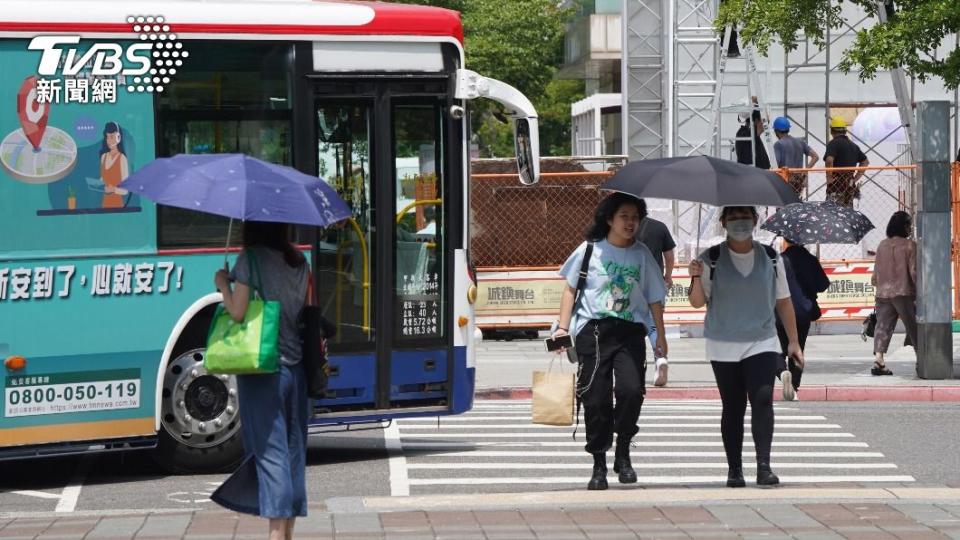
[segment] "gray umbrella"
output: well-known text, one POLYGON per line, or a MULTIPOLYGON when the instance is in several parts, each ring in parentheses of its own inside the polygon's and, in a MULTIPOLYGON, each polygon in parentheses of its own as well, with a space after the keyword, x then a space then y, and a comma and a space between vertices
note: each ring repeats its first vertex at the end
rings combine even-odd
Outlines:
POLYGON ((701 203, 716 206, 782 206, 801 201, 792 187, 774 172, 717 158, 705 156, 690 156, 636 161, 628 164, 602 185, 601 189, 623 192, 641 198, 673 199, 701 203))

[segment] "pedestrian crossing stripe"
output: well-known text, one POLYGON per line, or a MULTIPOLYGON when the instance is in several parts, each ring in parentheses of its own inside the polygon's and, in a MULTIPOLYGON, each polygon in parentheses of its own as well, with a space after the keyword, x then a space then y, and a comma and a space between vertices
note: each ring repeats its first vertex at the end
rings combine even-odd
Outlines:
MULTIPOLYGON (((545 447, 563 447, 567 446, 582 447, 584 442, 547 442, 543 441, 523 442, 454 442, 430 441, 403 445, 408 448, 421 447, 454 448, 465 448, 485 446, 496 446, 501 447, 534 445, 545 447)), ((809 441, 773 441, 773 447, 794 448, 806 447, 839 448, 868 448, 869 444, 862 442, 809 441)), ((645 441, 634 446, 634 450, 645 448, 666 447, 722 447, 722 441, 645 441)))
MULTIPOLYGON (((511 484, 533 485, 538 484, 585 484, 585 477, 503 477, 469 478, 409 479, 410 486, 467 485, 494 485, 499 486, 511 484)), ((638 476, 637 483, 641 485, 688 485, 724 482, 727 476, 723 475, 703 476, 638 476)), ((781 483, 839 483, 864 482, 863 477, 856 475, 821 475, 817 476, 811 475, 780 475, 781 483)), ((874 482, 898 483, 914 481, 913 477, 905 475, 880 475, 872 477, 874 482)), ((615 477, 611 470, 608 476, 615 477)), ((610 486, 615 487, 616 483, 610 486)))
MULTIPOLYGON (((441 425, 440 429, 433 425, 411 425, 401 422, 400 426, 404 431, 428 429, 432 430, 443 429, 453 430, 476 429, 510 429, 535 430, 568 429, 565 427, 561 427, 536 424, 457 424, 441 425)), ((720 422, 710 423, 645 423, 641 415, 641 421, 638 425, 642 427, 707 428, 716 427, 720 422)), ((839 424, 808 424, 776 423, 777 428, 788 428, 815 429, 819 430, 826 429, 841 429, 839 424)), ((750 421, 744 423, 745 426, 750 426, 750 421)))
MULTIPOLYGON (((444 417, 441 422, 444 423, 454 423, 476 421, 485 421, 524 420, 529 422, 531 419, 530 415, 522 416, 484 416, 464 415, 455 417, 444 417)), ((720 420, 721 415, 642 415, 641 418, 645 420, 667 420, 671 419, 684 420, 720 420)), ((795 421, 799 420, 822 421, 826 420, 825 416, 815 415, 776 415, 776 420, 788 420, 795 421)), ((436 419, 429 419, 404 420, 402 425, 407 426, 423 424, 430 425, 436 425, 436 419)))
MULTIPOLYGON (((584 438, 571 439, 572 426, 564 427, 537 425, 530 423, 530 400, 479 400, 470 412, 455 417, 407 419, 394 422, 387 437, 391 455, 391 493, 397 495, 462 492, 495 492, 525 490, 524 486, 565 487, 584 486, 590 474, 590 458, 583 450, 584 438)), ((648 400, 644 403, 631 451, 634 468, 641 474, 636 485, 669 485, 724 484, 727 466, 720 433, 720 400, 648 400)), ((824 415, 808 414, 796 404, 774 403, 776 420, 771 463, 783 483, 808 484, 847 483, 915 483, 913 476, 896 474, 897 465, 824 415)), ((748 406, 744 424, 744 467, 749 477, 755 470, 748 406)), ((610 467, 611 487, 631 487, 618 485, 610 467)))
MULTIPOLYGON (((581 462, 573 463, 553 463, 515 462, 511 463, 413 463, 406 465, 409 470, 462 470, 466 469, 483 470, 574 470, 583 471, 585 465, 581 462)), ((778 469, 857 469, 861 470, 874 469, 898 469, 897 465, 892 463, 785 463, 776 465, 778 469)), ((720 469, 726 470, 729 466, 724 462, 702 463, 638 462, 632 464, 634 469, 720 469)), ((748 463, 743 466, 747 470, 757 469, 755 464, 748 463)), ((612 467, 612 460, 607 464, 612 467)))

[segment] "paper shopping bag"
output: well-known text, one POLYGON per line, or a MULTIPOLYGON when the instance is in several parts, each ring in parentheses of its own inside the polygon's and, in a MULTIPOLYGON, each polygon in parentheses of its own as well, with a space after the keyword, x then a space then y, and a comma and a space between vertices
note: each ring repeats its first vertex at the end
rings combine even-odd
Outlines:
POLYGON ((532 423, 559 426, 568 426, 573 424, 574 414, 574 398, 575 374, 549 371, 533 371, 532 400, 532 423))

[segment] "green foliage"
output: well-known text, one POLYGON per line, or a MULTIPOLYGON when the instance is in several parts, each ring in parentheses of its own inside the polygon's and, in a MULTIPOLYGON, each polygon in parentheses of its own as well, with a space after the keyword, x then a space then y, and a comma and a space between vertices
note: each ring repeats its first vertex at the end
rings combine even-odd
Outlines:
MULTIPOLYGON (((947 37, 960 30, 960 0, 896 0, 896 10, 889 22, 858 31, 855 40, 845 52, 839 66, 846 73, 858 69, 861 80, 873 79, 879 71, 902 67, 923 82, 932 77, 941 78, 947 88, 954 89, 960 85, 960 48, 954 46, 945 57, 936 57, 935 53, 947 37)), ((746 42, 754 45, 761 54, 765 54, 774 40, 780 41, 789 51, 797 48, 799 36, 805 35, 819 47, 825 46, 825 28, 840 29, 857 21, 844 21, 842 14, 843 1, 817 0, 723 0, 716 24, 719 29, 731 23, 741 25, 741 37, 746 42)), ((859 6, 876 20, 878 6, 874 0, 846 0, 848 4, 859 6)))
POLYGON ((569 156, 571 152, 571 127, 570 104, 585 97, 585 82, 581 79, 571 80, 555 79, 548 83, 543 95, 535 103, 539 116, 541 153, 545 156, 569 156))
MULTIPOLYGON (((561 8, 557 0, 397 0, 402 3, 428 5, 461 11, 465 35, 466 67, 483 75, 503 81, 515 87, 533 102, 541 116, 541 147, 545 155, 562 150, 564 154, 569 153, 569 102, 553 101, 566 99, 577 95, 566 81, 556 84, 551 82, 557 69, 563 58, 563 40, 566 23, 573 10, 561 8), (564 108, 563 122, 556 112, 564 108), (544 116, 546 109, 552 111, 544 116)), ((484 157, 514 155, 511 127, 496 118, 497 106, 488 100, 479 100, 471 103, 472 127, 484 157)))

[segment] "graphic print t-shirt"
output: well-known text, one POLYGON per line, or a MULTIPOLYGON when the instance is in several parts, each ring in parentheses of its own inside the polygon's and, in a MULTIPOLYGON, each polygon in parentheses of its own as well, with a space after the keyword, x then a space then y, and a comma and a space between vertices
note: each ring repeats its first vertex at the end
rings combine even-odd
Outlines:
MULTIPOLYGON (((595 243, 589 266, 587 281, 576 310, 575 321, 571 323, 571 332, 575 337, 589 320, 613 317, 650 326, 652 322, 649 304, 665 301, 666 288, 660 270, 649 249, 639 242, 628 248, 619 248, 604 240, 595 243)), ((560 275, 564 277, 570 287, 576 288, 587 242, 583 242, 570 256, 560 270, 560 275)))

